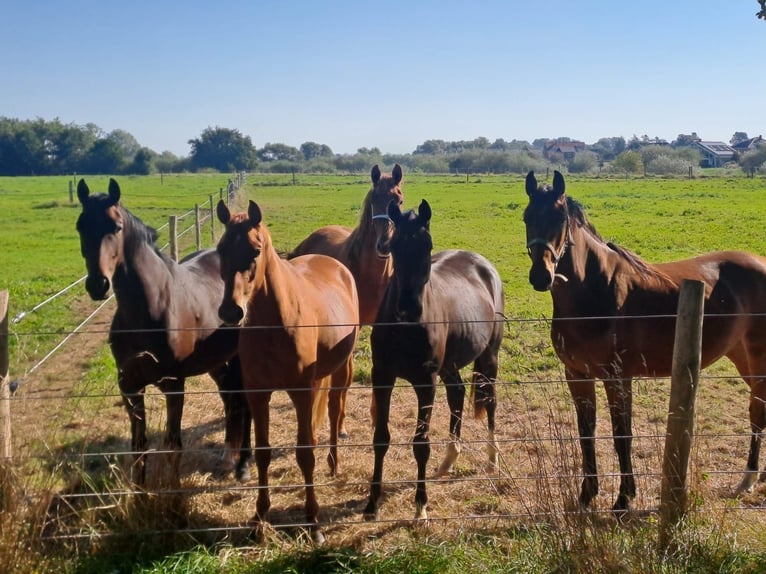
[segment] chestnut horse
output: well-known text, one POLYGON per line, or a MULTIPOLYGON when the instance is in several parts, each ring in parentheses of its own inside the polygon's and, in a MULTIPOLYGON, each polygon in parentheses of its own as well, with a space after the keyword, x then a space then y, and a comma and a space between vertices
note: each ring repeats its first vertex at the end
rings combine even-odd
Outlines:
POLYGON ((324 539, 318 526, 318 504, 314 492, 313 477, 315 461, 316 428, 328 399, 328 388, 322 385, 322 378, 329 377, 330 452, 328 458, 331 476, 339 470, 337 446, 340 414, 345 394, 353 376, 353 352, 359 332, 359 306, 355 282, 349 270, 335 259, 322 255, 307 255, 288 260, 281 258, 275 249, 258 205, 250 200, 247 213, 232 214, 221 200, 217 207, 218 218, 227 227, 217 247, 221 260, 221 276, 225 284, 225 291, 218 313, 227 324, 240 326, 239 350, 245 394, 255 423, 256 446, 255 455, 259 486, 255 519, 258 530, 267 518, 270 502, 268 490, 268 469, 271 457, 269 442, 269 404, 273 390, 286 390, 295 408, 298 428, 296 458, 305 480, 305 511, 307 523, 313 539, 319 543, 324 539))
POLYGON ((78 182, 77 195, 83 208, 76 225, 87 270, 86 289, 93 300, 104 300, 112 288, 118 306, 110 327, 109 342, 117 366, 119 387, 131 424, 131 446, 135 459, 131 474, 135 483, 143 485, 146 479, 145 454, 147 447, 144 389, 148 384, 156 384, 165 395, 167 414, 166 444, 171 450, 172 482, 178 481, 181 447, 181 423, 184 401, 184 383, 186 377, 209 373, 219 387, 226 411, 226 441, 228 462, 234 465, 233 454, 239 451, 240 459, 236 467, 237 478, 246 479, 248 474, 249 436, 243 437, 245 426, 249 426, 246 407, 241 395, 241 379, 237 353, 238 333, 234 330, 219 329, 222 323, 217 314, 217 304, 223 294, 218 255, 213 249, 196 252, 177 264, 156 247, 156 232, 120 204, 120 187, 114 179, 110 179, 108 193, 91 194, 83 179, 78 182))
POLYGON ((503 335, 504 293, 502 281, 495 267, 480 254, 461 250, 449 250, 432 253, 433 244, 429 230, 431 211, 429 204, 423 199, 416 214, 412 209, 403 215, 397 202, 389 204, 388 213, 395 227, 391 248, 394 264, 394 272, 371 333, 373 394, 376 407, 374 438, 374 465, 369 498, 364 514, 367 519, 377 518, 382 490, 383 463, 390 441, 389 422, 391 395, 397 376, 408 380, 416 391, 418 406, 417 426, 413 441, 413 452, 417 463, 416 520, 427 519, 426 466, 430 456, 429 429, 438 375, 444 381, 450 413, 450 440, 444 460, 437 471, 438 476, 449 473, 459 453, 465 389, 459 370, 473 362, 472 390, 476 417, 486 414, 488 427, 487 450, 490 466, 496 469, 498 465, 498 448, 494 437, 496 400, 495 385, 498 368, 498 354, 503 335))
MULTIPOLYGON (((337 259, 349 268, 355 278, 359 299, 359 314, 361 324, 371 324, 375 319, 386 288, 393 273, 393 267, 390 255, 390 242, 393 229, 387 213, 388 204, 393 201, 400 205, 404 201, 401 185, 403 175, 401 165, 395 164, 391 176, 383 175, 377 163, 371 170, 372 186, 363 201, 359 224, 353 229, 338 225, 325 226, 313 232, 306 238, 289 254, 288 258, 313 253, 328 255, 337 259)), ((345 439, 348 435, 344 425, 345 405, 341 410, 340 436, 345 439)))
POLYGON ((311 253, 328 255, 338 260, 348 267, 355 279, 359 297, 359 316, 362 324, 371 324, 375 319, 386 288, 393 273, 393 267, 390 256, 390 242, 393 229, 387 213, 388 204, 393 201, 400 205, 403 201, 403 194, 401 188, 402 176, 402 168, 396 163, 390 176, 381 174, 378 164, 372 167, 371 174, 372 186, 365 198, 362 207, 359 224, 353 229, 337 225, 323 227, 313 232, 296 247, 287 257, 290 258, 311 253))
POLYGON ((566 195, 564 177, 556 170, 552 185, 539 185, 532 171, 526 177, 526 190, 529 200, 524 215, 528 253, 532 261, 528 279, 536 291, 550 291, 553 299, 552 344, 562 363, 576 410, 582 455, 583 477, 579 501, 585 508, 598 492, 598 483, 594 435, 596 423, 595 378, 600 378, 605 384, 621 478, 618 495, 612 509, 618 513, 627 510, 636 490, 631 459, 631 380, 638 376, 670 376, 679 288, 684 278, 705 282, 702 368, 726 355, 750 387, 750 419, 752 434, 745 474, 736 492, 748 490, 757 479, 761 433, 766 426, 766 258, 738 251, 715 252, 676 262, 649 264, 628 250, 603 240, 587 219, 581 205, 566 195))

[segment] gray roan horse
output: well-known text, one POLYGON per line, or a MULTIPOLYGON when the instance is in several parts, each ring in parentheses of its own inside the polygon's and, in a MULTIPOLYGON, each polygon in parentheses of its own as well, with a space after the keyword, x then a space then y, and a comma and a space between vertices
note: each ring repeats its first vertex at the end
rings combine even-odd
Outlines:
POLYGON ((417 463, 416 520, 427 519, 426 467, 430 454, 429 429, 438 375, 444 380, 450 413, 450 440, 445 458, 438 470, 439 476, 449 473, 459 453, 465 389, 459 369, 473 362, 472 386, 475 416, 486 414, 488 427, 487 448, 490 466, 496 468, 498 464, 498 450, 494 435, 496 401, 495 384, 498 368, 498 354, 503 334, 504 293, 501 278, 492 264, 479 254, 461 250, 449 250, 432 253, 433 245, 429 229, 431 216, 430 205, 423 199, 417 213, 411 210, 403 215, 397 202, 389 204, 388 213, 395 226, 391 249, 395 269, 371 333, 373 395, 375 408, 374 465, 369 498, 364 514, 367 519, 377 518, 382 490, 383 461, 390 444, 389 419, 392 390, 397 376, 408 380, 416 391, 418 406, 417 424, 413 442, 413 452, 417 463))
POLYGON ((209 373, 219 387, 226 416, 226 441, 228 462, 233 465, 235 452, 239 454, 236 472, 238 478, 247 480, 250 451, 249 413, 241 393, 241 375, 237 353, 238 331, 222 328, 217 309, 224 292, 218 255, 214 249, 199 251, 176 263, 155 246, 156 232, 120 204, 120 187, 114 179, 110 179, 108 193, 91 194, 83 179, 78 182, 77 194, 83 209, 76 223, 87 271, 86 289, 93 300, 105 300, 111 287, 114 291, 117 307, 110 329, 109 342, 118 369, 118 384, 131 424, 131 448, 135 458, 131 473, 133 482, 142 486, 146 480, 145 455, 147 448, 144 390, 147 385, 155 384, 165 393, 167 416, 166 442, 171 451, 170 481, 178 482, 181 448, 181 423, 184 401, 185 377, 209 373))
POLYGON ((636 490, 631 460, 631 380, 638 376, 669 376, 671 372, 676 315, 680 285, 685 278, 705 282, 704 324, 702 343, 702 367, 707 366, 724 356, 729 358, 750 387, 750 419, 752 436, 745 474, 736 492, 749 489, 757 478, 761 434, 766 425, 766 258, 739 251, 714 252, 679 261, 657 264, 646 263, 629 250, 603 240, 586 217, 582 206, 566 194, 564 177, 556 170, 551 185, 539 185, 532 171, 526 177, 526 191, 529 201, 524 213, 528 251, 532 262, 528 279, 536 291, 550 291, 553 299, 552 344, 563 365, 577 415, 584 476, 578 501, 586 507, 598 492, 598 483, 594 434, 596 425, 595 378, 604 380, 620 469, 619 494, 612 508, 619 514, 627 510, 636 490))

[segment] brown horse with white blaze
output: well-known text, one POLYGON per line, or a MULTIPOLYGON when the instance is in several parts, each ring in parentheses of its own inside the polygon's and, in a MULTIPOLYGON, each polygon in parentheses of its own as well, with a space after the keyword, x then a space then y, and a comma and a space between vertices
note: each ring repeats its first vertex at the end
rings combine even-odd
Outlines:
POLYGON ((641 376, 669 376, 671 372, 675 325, 680 286, 684 279, 705 282, 704 321, 702 343, 702 368, 728 356, 750 388, 749 414, 752 433, 744 477, 735 492, 742 493, 757 481, 761 433, 766 427, 766 257, 738 251, 713 252, 689 259, 659 264, 649 264, 628 250, 603 240, 585 215, 581 205, 566 194, 564 177, 556 170, 552 185, 539 185, 532 171, 526 177, 526 190, 529 201, 524 213, 528 251, 532 262, 528 280, 537 291, 550 291, 553 299, 552 344, 563 365, 577 415, 584 473, 579 500, 586 507, 598 492, 598 483, 594 437, 596 421, 595 378, 601 379, 605 384, 621 476, 618 496, 612 509, 619 512, 627 510, 636 489, 631 462, 632 379, 641 376))
POLYGON ((219 308, 219 315, 227 324, 240 325, 239 348, 244 388, 255 426, 256 446, 255 456, 259 485, 255 519, 258 531, 269 512, 268 473, 271 457, 269 441, 269 403, 274 390, 286 390, 295 408, 298 428, 296 458, 304 478, 306 495, 305 510, 307 525, 315 542, 324 540, 318 525, 318 505, 314 491, 313 477, 315 464, 316 426, 321 422, 325 404, 330 415, 330 450, 328 461, 332 475, 337 474, 339 421, 345 393, 353 378, 353 352, 359 332, 358 298, 354 280, 349 270, 335 259, 322 255, 307 255, 288 260, 281 258, 274 247, 259 206, 251 200, 247 212, 232 214, 221 200, 217 207, 218 218, 226 227, 217 248, 221 261, 221 276, 225 284, 224 296, 219 308), (321 383, 325 377, 330 379, 330 389, 321 383))

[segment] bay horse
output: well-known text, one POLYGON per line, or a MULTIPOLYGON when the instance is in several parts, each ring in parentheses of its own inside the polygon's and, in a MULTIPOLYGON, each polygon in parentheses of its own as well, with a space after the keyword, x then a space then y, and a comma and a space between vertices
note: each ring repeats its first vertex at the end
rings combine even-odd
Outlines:
POLYGON ((269 403, 274 390, 286 390, 294 406, 297 420, 296 459, 305 481, 305 516, 312 539, 318 543, 324 540, 318 525, 318 505, 314 491, 313 478, 315 461, 316 429, 328 410, 330 421, 330 451, 327 460, 333 477, 337 472, 339 460, 337 447, 340 416, 345 394, 353 378, 353 353, 359 332, 359 305, 355 282, 349 270, 337 260, 324 255, 305 255, 288 260, 281 258, 274 247, 259 206, 251 200, 247 212, 232 214, 222 200, 217 204, 217 216, 226 227, 217 247, 221 262, 221 277, 226 285, 218 314, 228 325, 240 325, 239 349, 244 389, 255 426, 256 446, 255 456, 259 484, 255 520, 258 531, 266 519, 270 506, 268 473, 271 457, 269 441, 269 403), (330 388, 322 384, 324 378, 330 378, 330 388))
MULTIPOLYGON (((371 324, 375 319, 381 302, 393 272, 393 266, 390 254, 390 244, 393 228, 387 213, 389 202, 396 201, 400 206, 404 199, 401 187, 403 173, 400 164, 395 164, 390 175, 383 174, 377 164, 370 169, 372 186, 364 198, 358 225, 354 228, 337 225, 330 225, 315 230, 288 254, 288 258, 313 253, 324 254, 335 258, 348 267, 355 279, 359 300, 360 324, 371 324)), ((345 406, 341 409, 340 438, 347 438, 348 434, 345 428, 345 406)))
POLYGON ((186 377, 209 373, 218 386, 224 405, 226 424, 226 460, 234 466, 234 453, 241 455, 236 467, 237 478, 246 479, 249 473, 247 464, 250 454, 247 410, 241 394, 241 377, 237 354, 238 334, 235 330, 224 330, 217 313, 217 304, 223 294, 218 255, 214 249, 198 251, 177 264, 156 247, 157 233, 120 203, 121 192, 117 181, 110 179, 107 193, 91 194, 84 179, 79 179, 77 195, 82 207, 76 226, 87 271, 85 287, 92 300, 105 300, 111 288, 114 293, 117 305, 109 333, 109 344, 117 366, 118 385, 131 425, 131 449, 135 457, 130 473, 134 484, 145 485, 147 443, 144 392, 147 385, 154 384, 165 394, 167 417, 165 442, 171 451, 171 482, 178 482, 181 448, 181 424, 184 402, 184 385, 186 377))
POLYGON ((739 251, 712 252, 689 259, 659 264, 647 263, 631 251, 604 240, 588 220, 581 205, 566 194, 564 177, 556 170, 551 185, 539 185, 531 170, 525 180, 529 202, 524 212, 527 246, 531 262, 529 281, 536 291, 550 291, 553 300, 552 345, 564 366, 568 386, 575 405, 582 456, 583 478, 578 502, 586 508, 598 492, 598 483, 594 435, 596 423, 595 378, 604 381, 620 470, 620 490, 612 509, 619 514, 626 511, 636 491, 631 459, 632 379, 639 376, 662 377, 671 375, 675 322, 680 286, 684 278, 705 283, 704 321, 702 343, 702 368, 726 355, 750 387, 749 415, 752 433, 745 474, 735 493, 747 491, 757 480, 761 433, 766 426, 766 258, 739 251))
POLYGON ((488 260, 477 253, 461 250, 448 250, 432 253, 433 245, 430 233, 431 207, 423 199, 416 214, 412 209, 403 215, 397 202, 389 203, 388 214, 395 227, 391 243, 394 271, 371 333, 373 398, 375 406, 374 463, 369 499, 364 511, 365 519, 377 519, 382 491, 383 462, 390 444, 389 419, 392 390, 397 376, 411 382, 417 396, 418 408, 417 424, 412 446, 417 465, 416 507, 415 520, 427 519, 426 467, 430 456, 429 428, 438 375, 445 384, 450 414, 448 451, 436 474, 441 476, 449 473, 459 454, 465 387, 459 369, 473 362, 472 388, 476 418, 486 414, 488 427, 487 450, 490 467, 498 468, 498 447, 494 436, 496 401, 495 382, 498 370, 498 353, 502 342, 504 322, 504 288, 498 272, 488 260))

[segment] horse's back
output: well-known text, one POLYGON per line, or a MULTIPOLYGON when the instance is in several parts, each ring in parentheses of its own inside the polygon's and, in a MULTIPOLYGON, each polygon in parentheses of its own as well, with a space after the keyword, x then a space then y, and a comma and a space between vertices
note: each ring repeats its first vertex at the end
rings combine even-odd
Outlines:
POLYGON ((345 243, 351 234, 353 229, 338 225, 329 225, 316 230, 307 237, 292 250, 288 256, 289 259, 308 254, 320 254, 340 259, 345 243))
POLYGON ((312 302, 318 318, 331 326, 336 320, 346 324, 352 323, 358 324, 358 296, 355 281, 347 267, 334 258, 323 254, 307 254, 288 260, 291 268, 302 283, 302 290, 306 296, 305 302, 312 302))
POLYGON ((504 312, 504 289, 499 273, 492 263, 482 255, 471 251, 453 249, 436 252, 432 257, 431 283, 433 288, 442 298, 458 300, 459 304, 449 306, 450 313, 476 315, 481 307, 473 307, 482 304, 493 314, 504 312))

